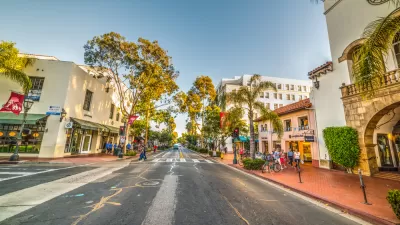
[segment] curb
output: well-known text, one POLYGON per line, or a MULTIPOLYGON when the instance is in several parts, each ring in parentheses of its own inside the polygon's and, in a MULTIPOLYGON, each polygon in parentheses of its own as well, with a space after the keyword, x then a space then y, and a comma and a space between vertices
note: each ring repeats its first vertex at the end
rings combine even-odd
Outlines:
MULTIPOLYGON (((399 223, 394 223, 390 221, 383 219, 367 213, 357 210, 341 204, 340 203, 336 203, 319 196, 311 194, 284 184, 272 179, 264 177, 242 168, 238 168, 234 166, 231 164, 223 164, 230 167, 235 169, 268 181, 288 189, 295 192, 313 199, 328 203, 333 207, 340 210, 344 211, 351 215, 358 217, 368 222, 379 225, 381 224, 388 225, 399 225, 399 223)), ((222 164, 224 163, 219 162, 217 162, 222 164)))

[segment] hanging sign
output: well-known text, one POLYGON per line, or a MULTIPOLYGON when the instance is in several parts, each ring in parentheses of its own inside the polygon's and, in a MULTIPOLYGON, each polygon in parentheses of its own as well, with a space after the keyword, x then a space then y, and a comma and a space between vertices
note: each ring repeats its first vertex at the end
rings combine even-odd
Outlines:
POLYGON ((73 126, 73 122, 71 121, 66 123, 65 124, 65 128, 68 129, 72 128, 73 126))
POLYGON ((306 142, 314 142, 314 136, 304 136, 305 143, 306 142))
POLYGON ((0 112, 11 112, 17 115, 19 115, 22 110, 22 105, 24 101, 24 95, 19 93, 11 92, 11 94, 8 100, 3 106, 0 110, 0 112))
POLYGON ((61 107, 59 106, 49 106, 48 111, 47 110, 46 115, 61 115, 61 107))

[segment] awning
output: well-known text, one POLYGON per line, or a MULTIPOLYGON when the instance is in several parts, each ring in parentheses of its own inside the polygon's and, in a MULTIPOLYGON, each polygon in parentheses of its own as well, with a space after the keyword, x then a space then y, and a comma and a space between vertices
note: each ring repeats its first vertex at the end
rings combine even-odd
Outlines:
MULTIPOLYGON (((5 113, 1 112, 0 115, 0 124, 22 124, 22 122, 24 114, 22 113, 21 112, 18 116, 12 113, 5 113)), ((27 114, 26 123, 27 124, 32 125, 36 124, 37 121, 46 117, 48 117, 44 114, 27 114)))
POLYGON ((118 134, 119 132, 119 128, 107 125, 101 124, 102 126, 106 127, 109 131, 110 133, 114 133, 118 134))
POLYGON ((83 129, 94 130, 99 131, 97 130, 104 131, 107 129, 105 127, 98 123, 93 122, 79 119, 70 117, 72 118, 70 119, 75 123, 79 124, 79 126, 83 129))
POLYGON ((243 136, 239 136, 239 138, 237 138, 236 137, 235 142, 248 142, 249 140, 247 137, 243 136))

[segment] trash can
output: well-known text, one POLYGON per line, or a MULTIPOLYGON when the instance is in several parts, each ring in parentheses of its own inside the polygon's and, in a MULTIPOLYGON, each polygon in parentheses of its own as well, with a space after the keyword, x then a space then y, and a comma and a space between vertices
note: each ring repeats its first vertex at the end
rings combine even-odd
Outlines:
POLYGON ((113 156, 118 156, 121 150, 121 148, 117 147, 118 148, 114 148, 113 156))
POLYGON ((220 157, 222 160, 224 157, 224 152, 221 152, 220 157))

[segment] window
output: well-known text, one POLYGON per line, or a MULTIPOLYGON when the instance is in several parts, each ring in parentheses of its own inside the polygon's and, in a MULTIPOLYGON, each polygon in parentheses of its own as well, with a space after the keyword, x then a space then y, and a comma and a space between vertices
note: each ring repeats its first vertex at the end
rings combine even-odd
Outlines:
POLYGON ((286 94, 286 100, 290 100, 290 94, 286 94))
POLYGON ((295 95, 292 95, 292 100, 295 101, 295 95))
POLYGON ((283 100, 282 99, 282 94, 279 94, 279 99, 283 100))
POLYGON ((304 117, 300 117, 298 118, 299 130, 308 130, 309 128, 308 121, 308 117, 306 116, 304 117))
POLYGON ((277 89, 281 90, 282 88, 282 84, 278 84, 277 89))
POLYGON ((283 107, 283 104, 279 104, 279 108, 283 107))
POLYGON ((33 100, 34 101, 39 101, 40 99, 41 94, 43 87, 44 79, 46 78, 40 77, 29 77, 32 83, 32 87, 28 94, 28 98, 33 100))
POLYGON ((266 103, 266 108, 269 109, 270 109, 270 103, 266 103))
POLYGON ((266 124, 264 124, 264 131, 267 131, 268 129, 268 125, 266 124))
POLYGON ((304 95, 304 99, 307 99, 309 97, 305 96, 304 95))
POLYGON ((110 114, 109 118, 112 119, 113 119, 114 114, 115 106, 114 104, 111 104, 110 110, 110 114))
POLYGON ((289 90, 289 84, 286 84, 285 86, 285 90, 289 90))
POLYGON ((264 92, 261 92, 260 94, 260 98, 264 98, 264 92))
POLYGON ((251 84, 251 82, 249 81, 247 81, 247 86, 250 86, 251 84))
POLYGON ((265 94, 265 98, 269 98, 269 92, 266 92, 265 94))
POLYGON ((116 116, 116 121, 118 122, 120 118, 120 113, 117 113, 116 116))
POLYGON ((274 93, 274 99, 277 99, 277 93, 274 93))
POLYGON ((393 41, 394 56, 396 60, 397 64, 397 67, 400 68, 400 37, 399 33, 397 33, 393 41))
POLYGON ((284 130, 287 131, 291 131, 291 120, 285 120, 284 123, 284 130))
POLYGON ((303 86, 303 92, 306 92, 307 90, 306 86, 303 86))
POLYGON ((301 85, 298 85, 298 91, 301 92, 301 85))
POLYGON ((274 105, 274 109, 275 111, 278 107, 278 104, 275 103, 274 105))
POLYGON ((294 90, 294 85, 291 85, 290 88, 290 90, 294 90))
POLYGON ((93 94, 94 93, 88 90, 86 90, 86 92, 84 102, 83 109, 87 111, 90 111, 91 103, 93 94))
POLYGON ((299 95, 299 100, 302 100, 303 99, 302 95, 299 95))

